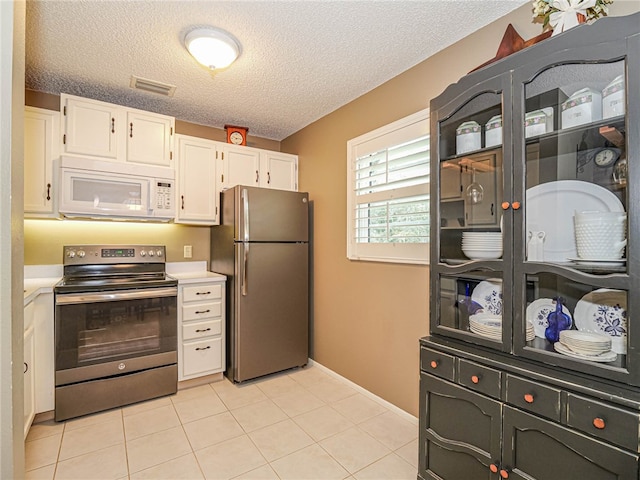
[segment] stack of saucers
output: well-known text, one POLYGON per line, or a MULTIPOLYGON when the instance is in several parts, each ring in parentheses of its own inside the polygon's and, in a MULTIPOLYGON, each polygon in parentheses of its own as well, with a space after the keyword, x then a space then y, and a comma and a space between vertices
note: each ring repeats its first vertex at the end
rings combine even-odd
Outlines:
POLYGON ((559 335, 559 342, 554 343, 554 349, 558 352, 571 357, 595 361, 611 361, 615 359, 617 354, 611 351, 611 337, 606 335, 593 333, 574 330, 562 330, 559 335))
POLYGON ((470 331, 478 335, 498 340, 502 340, 502 317, 489 314, 484 312, 480 312, 473 315, 469 316, 469 327, 470 331))
POLYGON ((535 337, 535 333, 533 325, 531 322, 527 321, 526 324, 526 341, 530 341, 534 339, 535 337))
POLYGON ((502 232, 463 232, 462 245, 462 251, 467 257, 473 260, 496 259, 501 258, 503 251, 502 232))

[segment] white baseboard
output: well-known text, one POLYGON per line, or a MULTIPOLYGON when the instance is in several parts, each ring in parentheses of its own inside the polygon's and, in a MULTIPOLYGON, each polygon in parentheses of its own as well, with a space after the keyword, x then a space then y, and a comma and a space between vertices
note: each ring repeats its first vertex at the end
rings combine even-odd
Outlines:
POLYGON ((417 426, 419 421, 418 418, 405 411, 393 404, 381 398, 362 387, 315 361, 309 358, 308 365, 312 365, 333 377, 347 384, 351 387, 377 403, 392 411, 405 419, 411 422, 417 426))

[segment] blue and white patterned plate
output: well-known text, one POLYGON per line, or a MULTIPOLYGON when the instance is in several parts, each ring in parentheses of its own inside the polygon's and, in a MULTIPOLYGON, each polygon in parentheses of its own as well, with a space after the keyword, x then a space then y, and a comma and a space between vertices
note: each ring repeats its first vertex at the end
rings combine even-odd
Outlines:
POLYGON ((474 289, 471 296, 472 300, 480 305, 485 312, 497 316, 502 316, 502 279, 495 279, 482 280, 474 289))
POLYGON ((599 289, 586 294, 576 305, 574 312, 574 321, 578 330, 587 332, 603 334, 612 337, 612 351, 618 354, 626 354, 627 348, 627 295, 625 291, 608 289, 599 289))

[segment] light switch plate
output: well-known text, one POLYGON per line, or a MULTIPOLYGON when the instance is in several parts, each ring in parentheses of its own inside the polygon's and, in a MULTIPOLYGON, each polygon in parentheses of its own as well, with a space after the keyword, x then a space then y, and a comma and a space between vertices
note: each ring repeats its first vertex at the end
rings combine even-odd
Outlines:
POLYGON ((184 248, 184 258, 192 258, 192 246, 190 245, 185 245, 184 248))

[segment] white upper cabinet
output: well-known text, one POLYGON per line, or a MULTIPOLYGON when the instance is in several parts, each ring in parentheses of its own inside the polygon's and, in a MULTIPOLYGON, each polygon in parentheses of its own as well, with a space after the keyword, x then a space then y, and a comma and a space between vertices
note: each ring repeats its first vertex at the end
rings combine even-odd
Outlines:
POLYGON ((261 186, 277 189, 297 191, 298 173, 298 156, 279 152, 263 151, 261 154, 261 186))
POLYGON ((208 225, 219 224, 218 207, 218 197, 216 187, 216 142, 209 140, 181 135, 176 135, 177 147, 177 163, 176 175, 178 187, 177 205, 175 223, 182 223, 208 225))
POLYGON ((175 121, 173 117, 138 110, 98 101, 65 94, 61 94, 62 123, 62 154, 95 157, 125 162, 140 163, 169 167, 173 165, 172 153, 174 125, 175 121))
POLYGON ((25 107, 24 118, 24 179, 25 183, 24 190, 24 205, 25 215, 38 217, 57 216, 56 207, 56 197, 52 163, 59 155, 59 112, 32 107, 25 107))
POLYGON ((269 151, 243 146, 236 146, 223 144, 221 155, 219 155, 219 169, 221 173, 218 177, 219 181, 218 186, 219 190, 230 188, 236 185, 243 185, 297 191, 297 166, 298 160, 297 156, 284 153, 269 151))

